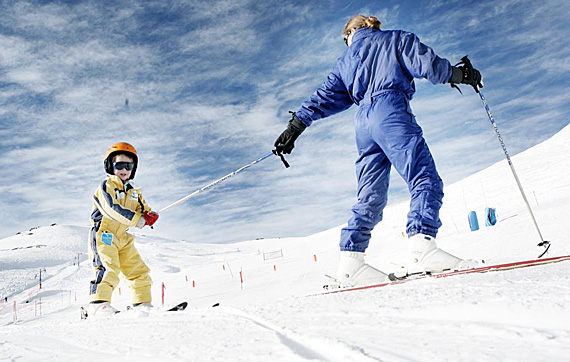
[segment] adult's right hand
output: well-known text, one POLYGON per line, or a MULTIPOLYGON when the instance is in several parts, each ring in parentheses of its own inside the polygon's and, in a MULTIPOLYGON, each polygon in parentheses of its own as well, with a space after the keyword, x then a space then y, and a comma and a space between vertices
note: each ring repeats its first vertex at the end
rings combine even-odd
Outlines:
POLYGON ((275 148, 275 153, 279 155, 284 154, 290 154, 294 147, 294 143, 300 134, 305 130, 306 126, 303 122, 301 122, 294 112, 289 112, 292 113, 292 118, 289 122, 287 127, 281 134, 277 139, 274 144, 275 148))

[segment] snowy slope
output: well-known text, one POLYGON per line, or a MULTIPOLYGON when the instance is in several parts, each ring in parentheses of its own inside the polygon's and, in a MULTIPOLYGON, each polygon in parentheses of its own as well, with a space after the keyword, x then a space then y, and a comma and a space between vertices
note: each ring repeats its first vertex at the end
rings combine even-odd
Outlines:
MULTIPOLYGON (((195 244, 163 239, 144 233, 137 235, 137 248, 152 269, 154 305, 161 305, 161 289, 164 282, 166 306, 187 299, 191 305, 184 313, 154 314, 145 318, 124 312, 109 320, 79 320, 79 307, 87 302, 87 288, 92 274, 86 255, 87 228, 55 225, 35 229, 0 241, 0 296, 9 300, 0 304, 0 360, 37 361, 107 360, 116 361, 163 360, 222 361, 293 361, 312 360, 351 361, 567 361, 570 353, 570 262, 497 273, 464 275, 438 280, 425 280, 370 290, 330 295, 319 295, 324 273, 334 274, 338 260, 337 243, 341 226, 303 238, 257 240, 225 245, 195 244), (39 290, 36 275, 44 269, 43 289, 39 290), (18 318, 14 323, 14 302, 18 318), (264 261, 264 256, 280 256, 264 261), (81 264, 74 265, 78 256, 81 264)), ((446 188, 438 245, 460 256, 487 260, 488 264, 535 258, 541 250, 536 245, 539 239, 506 162, 503 161, 446 188), (499 224, 470 233, 467 221, 467 211, 476 210, 482 226, 484 207, 496 207, 499 224)), ((553 242, 549 256, 570 255, 570 243, 566 231, 570 214, 570 180, 567 175, 570 164, 570 129, 570 125, 551 139, 514 157, 514 163, 545 238, 553 242)), ((367 259, 371 264, 390 272, 404 256, 407 240, 402 236, 408 204, 400 203, 386 208, 384 220, 374 233, 367 259)), ((113 305, 123 309, 129 304, 129 292, 123 283, 114 295, 113 305)))

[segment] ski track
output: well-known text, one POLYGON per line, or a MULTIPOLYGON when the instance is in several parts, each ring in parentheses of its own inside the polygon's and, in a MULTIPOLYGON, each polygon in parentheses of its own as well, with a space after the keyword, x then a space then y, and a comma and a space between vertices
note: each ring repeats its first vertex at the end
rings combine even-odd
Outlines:
POLYGON ((305 335, 301 335, 293 331, 275 325, 257 316, 250 315, 241 310, 233 308, 222 307, 215 310, 218 312, 235 316, 249 320, 261 327, 273 332, 278 336, 282 343, 290 349, 297 355, 305 359, 311 360, 332 361, 384 361, 368 355, 365 350, 359 347, 348 345, 344 343, 330 341, 323 338, 317 338, 305 335))

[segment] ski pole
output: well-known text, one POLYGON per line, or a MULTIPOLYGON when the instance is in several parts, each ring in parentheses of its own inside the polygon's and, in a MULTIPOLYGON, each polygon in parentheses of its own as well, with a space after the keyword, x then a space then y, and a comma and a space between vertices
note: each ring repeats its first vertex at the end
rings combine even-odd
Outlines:
MULTIPOLYGON (((205 191, 230 178, 244 170, 262 161, 275 154, 271 152, 267 154, 248 164, 217 180, 207 185, 206 185, 190 194, 171 204, 165 207, 158 211, 159 214, 161 214, 165 211, 193 197, 205 191)), ((284 159, 282 155, 279 155, 287 168, 289 166, 284 159)))
POLYGON ((540 243, 537 245, 545 248, 544 252, 537 257, 540 258, 545 255, 548 250, 550 246, 550 241, 545 241, 543 237, 533 212, 522 186, 513 164, 510 157, 505 144, 500 134, 496 123, 488 105, 486 99, 484 95, 480 89, 476 89, 477 93, 478 93, 483 104, 489 119, 492 125, 500 143, 509 165, 517 184, 525 203, 533 221, 535 227, 538 233, 540 238, 540 243))

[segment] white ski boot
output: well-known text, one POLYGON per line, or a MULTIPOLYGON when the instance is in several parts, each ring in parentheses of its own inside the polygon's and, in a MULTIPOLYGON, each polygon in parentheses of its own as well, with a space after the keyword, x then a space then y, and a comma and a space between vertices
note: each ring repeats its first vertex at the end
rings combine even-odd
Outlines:
POLYGON ((146 303, 142 303, 135 305, 133 305, 133 309, 136 310, 151 310, 153 307, 152 303, 148 302, 146 303))
POLYGON ((388 275, 364 262, 364 253, 347 251, 340 251, 340 257, 339 266, 337 274, 338 279, 341 288, 351 287, 361 285, 366 285, 383 283, 389 281, 388 275))
POLYGON ((128 308, 128 310, 132 310, 133 311, 135 316, 140 317, 146 317, 150 315, 154 308, 153 305, 149 302, 145 303, 141 303, 128 308))
POLYGON ((111 306, 109 302, 104 302, 100 303, 90 303, 86 308, 82 306, 82 319, 88 318, 105 318, 117 313, 118 313, 118 310, 111 306))
POLYGON ((407 275, 421 273, 440 272, 448 270, 452 271, 475 268, 480 264, 476 261, 471 259, 462 259, 450 254, 443 250, 438 248, 435 242, 435 238, 431 236, 423 234, 417 234, 409 238, 407 261, 405 266, 395 274, 399 277, 407 275))

